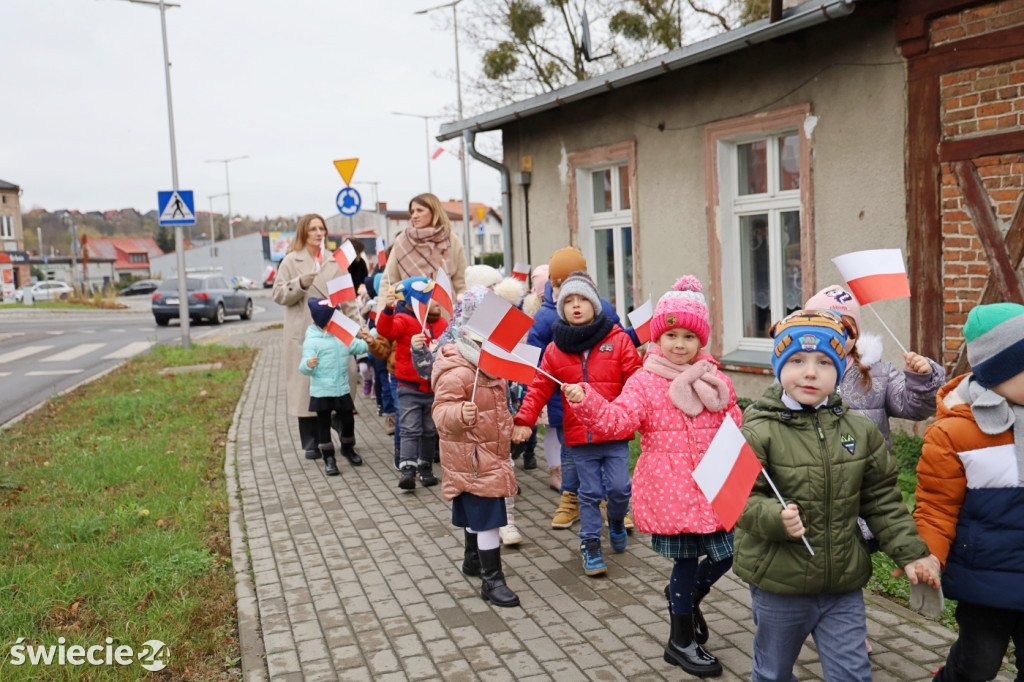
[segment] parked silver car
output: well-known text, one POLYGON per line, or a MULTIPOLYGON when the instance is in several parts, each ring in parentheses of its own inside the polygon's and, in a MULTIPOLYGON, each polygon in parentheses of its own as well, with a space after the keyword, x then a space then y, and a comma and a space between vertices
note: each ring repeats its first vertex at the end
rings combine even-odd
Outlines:
POLYGON ((34 284, 22 286, 15 291, 15 302, 23 302, 26 290, 30 292, 33 301, 45 301, 64 300, 74 292, 73 288, 64 282, 58 281, 44 281, 34 284))
MULTIPOLYGON (((222 324, 226 315, 239 315, 242 320, 252 319, 253 311, 253 303, 251 298, 246 292, 230 286, 223 276, 214 274, 194 274, 186 277, 189 317, 193 320, 206 319, 215 324, 222 324)), ((152 310, 157 325, 166 326, 170 320, 179 318, 179 302, 178 279, 173 278, 162 281, 152 296, 152 310)))

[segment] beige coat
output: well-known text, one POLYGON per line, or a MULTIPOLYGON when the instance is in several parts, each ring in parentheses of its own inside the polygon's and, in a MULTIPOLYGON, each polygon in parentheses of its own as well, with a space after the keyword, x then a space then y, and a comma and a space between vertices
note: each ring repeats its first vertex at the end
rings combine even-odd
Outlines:
POLYGON ((283 348, 284 354, 283 358, 286 381, 286 391, 288 415, 292 417, 312 417, 316 415, 308 411, 309 399, 309 377, 301 374, 298 369, 302 356, 302 346, 306 331, 312 320, 306 301, 309 293, 298 284, 300 276, 315 271, 315 262, 306 250, 302 250, 288 253, 280 264, 274 283, 272 295, 275 302, 285 307, 283 348))
MULTIPOLYGON (((378 313, 384 310, 385 305, 386 293, 391 285, 409 277, 424 276, 432 279, 436 277, 437 271, 437 265, 432 272, 401 272, 398 265, 398 257, 392 257, 388 261, 382 274, 381 282, 378 288, 377 307, 378 313)), ((452 229, 451 234, 451 246, 450 250, 452 271, 447 273, 451 281, 456 296, 464 292, 466 288, 465 281, 465 272, 467 265, 466 254, 462 243, 452 229)), ((407 238, 403 232, 394 240, 396 245, 407 238)), ((392 254, 396 253, 396 249, 392 247, 392 254)))

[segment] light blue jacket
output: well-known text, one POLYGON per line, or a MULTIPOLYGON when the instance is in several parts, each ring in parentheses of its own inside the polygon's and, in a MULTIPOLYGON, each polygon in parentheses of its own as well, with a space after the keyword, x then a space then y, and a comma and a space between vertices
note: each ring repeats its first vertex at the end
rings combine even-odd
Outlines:
POLYGON ((360 355, 368 352, 368 346, 363 340, 356 338, 349 347, 344 346, 338 338, 314 325, 309 325, 306 331, 299 368, 301 373, 310 377, 310 397, 336 397, 350 394, 350 388, 348 374, 348 355, 360 355), (319 358, 316 368, 307 367, 307 360, 315 356, 319 358))

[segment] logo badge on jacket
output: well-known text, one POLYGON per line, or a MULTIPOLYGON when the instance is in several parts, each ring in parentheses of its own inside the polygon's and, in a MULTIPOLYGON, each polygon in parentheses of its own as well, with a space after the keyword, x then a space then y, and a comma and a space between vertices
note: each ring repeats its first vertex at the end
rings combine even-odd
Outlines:
POLYGON ((810 352, 816 350, 820 341, 820 340, 816 335, 808 334, 803 336, 799 337, 798 341, 804 351, 810 352))
POLYGON ((856 440, 852 435, 848 434, 841 434, 841 441, 842 445, 846 448, 851 455, 855 455, 856 440))
POLYGON ((599 347, 598 352, 613 352, 613 344, 609 343, 604 343, 599 347))

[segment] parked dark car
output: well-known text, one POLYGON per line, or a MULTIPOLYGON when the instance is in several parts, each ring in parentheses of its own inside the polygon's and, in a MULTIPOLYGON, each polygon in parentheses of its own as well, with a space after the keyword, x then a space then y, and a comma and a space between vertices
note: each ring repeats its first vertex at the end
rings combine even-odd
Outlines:
POLYGON ((122 296, 145 295, 152 294, 159 286, 160 282, 156 280, 140 280, 121 290, 118 294, 122 296))
MULTIPOLYGON (((239 315, 242 320, 252 319, 253 311, 253 303, 251 297, 244 291, 231 287, 222 275, 195 274, 186 277, 189 317, 193 320, 206 319, 215 324, 222 324, 226 315, 239 315)), ((173 278, 162 281, 152 296, 152 309, 157 326, 166 326, 170 320, 179 317, 179 303, 178 278, 173 278)))

